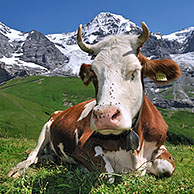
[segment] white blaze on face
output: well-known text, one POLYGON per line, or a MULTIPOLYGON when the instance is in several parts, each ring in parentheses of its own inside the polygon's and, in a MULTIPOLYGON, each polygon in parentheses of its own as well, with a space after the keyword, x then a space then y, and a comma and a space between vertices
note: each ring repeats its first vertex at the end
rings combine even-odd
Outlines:
MULTIPOLYGON (((141 65, 137 57, 137 49, 134 43, 134 37, 130 39, 126 39, 126 36, 122 36, 118 37, 113 37, 113 41, 111 38, 109 41, 101 50, 97 56, 92 64, 92 69, 96 75, 98 80, 97 106, 94 107, 94 110, 99 110, 109 106, 115 107, 119 109, 121 113, 121 117, 120 121, 118 128, 123 130, 130 129, 132 124, 132 120, 136 115, 140 109, 142 103, 143 95, 143 89, 141 81, 141 65)), ((91 126, 95 131, 95 127, 93 119, 91 119, 91 126)))

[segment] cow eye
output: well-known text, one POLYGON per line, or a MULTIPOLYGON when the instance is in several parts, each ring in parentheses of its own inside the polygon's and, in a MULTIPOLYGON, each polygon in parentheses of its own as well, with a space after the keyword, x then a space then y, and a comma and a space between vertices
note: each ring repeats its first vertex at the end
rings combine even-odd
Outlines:
POLYGON ((137 69, 130 71, 126 74, 126 79, 130 81, 136 80, 135 79, 137 75, 137 69))
POLYGON ((133 81, 135 78, 137 71, 138 70, 134 70, 131 74, 130 80, 133 81))
POLYGON ((133 81, 135 77, 135 74, 133 72, 131 75, 131 80, 133 81))

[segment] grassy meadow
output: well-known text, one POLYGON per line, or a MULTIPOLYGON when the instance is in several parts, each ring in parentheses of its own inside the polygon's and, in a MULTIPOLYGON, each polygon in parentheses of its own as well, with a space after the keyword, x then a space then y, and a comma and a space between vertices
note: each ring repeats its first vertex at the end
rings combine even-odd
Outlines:
MULTIPOLYGON (((87 172, 77 166, 66 164, 62 164, 60 161, 55 164, 51 161, 43 164, 34 165, 27 170, 26 175, 17 179, 13 179, 6 176, 10 169, 18 163, 26 158, 31 150, 35 147, 37 139, 43 125, 48 119, 50 114, 57 110, 63 110, 69 106, 94 97, 94 90, 92 85, 85 87, 79 79, 75 78, 49 77, 34 76, 11 80, 5 84, 0 86, 0 178, 0 193, 22 193, 26 194, 31 193, 46 193, 50 194, 65 193, 117 193, 194 193, 194 146, 179 145, 175 146, 166 141, 166 145, 169 151, 175 158, 176 169, 174 174, 171 178, 158 179, 150 174, 143 177, 137 177, 135 173, 124 175, 115 175, 118 181, 114 184, 110 184, 107 180, 107 175, 100 172, 87 172)), ((194 114, 186 110, 174 111, 159 109, 167 122, 169 126, 169 130, 177 134, 183 134, 188 137, 194 139, 194 114)))
POLYGON ((11 80, 4 85, 0 86, 0 135, 5 135, 15 137, 21 136, 34 139, 38 138, 40 131, 43 125, 48 119, 50 114, 57 110, 62 110, 66 109, 69 105, 73 105, 80 102, 85 100, 94 96, 93 86, 85 87, 79 79, 75 78, 49 77, 33 76, 17 79, 11 80))

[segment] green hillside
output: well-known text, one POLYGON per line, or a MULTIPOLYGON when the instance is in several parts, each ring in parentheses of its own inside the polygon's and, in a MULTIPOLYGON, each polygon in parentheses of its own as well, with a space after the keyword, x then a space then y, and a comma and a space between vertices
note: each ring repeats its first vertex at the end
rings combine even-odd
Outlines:
MULTIPOLYGON (((11 136, 16 137, 21 136, 29 138, 37 139, 37 138, 42 127, 49 117, 49 114, 57 110, 62 110, 66 109, 69 105, 73 105, 88 99, 94 97, 94 89, 91 83, 87 88, 83 85, 80 79, 74 78, 33 76, 31 77, 27 77, 15 79, 10 81, 5 84, 0 86, 0 136, 11 136)), ((159 109, 164 117, 169 126, 169 130, 174 132, 178 134, 183 134, 188 137, 194 139, 194 113, 185 110, 177 111, 171 111, 167 110, 159 109)))
POLYGON ((75 104, 85 100, 94 96, 93 86, 85 87, 79 79, 75 78, 49 77, 33 76, 32 77, 28 77, 16 79, 10 81, 0 87, 0 135, 3 136, 15 136, 13 137, 21 136, 38 139, 37 138, 43 125, 48 119, 51 113, 57 110, 62 110, 66 109, 68 104, 75 104))

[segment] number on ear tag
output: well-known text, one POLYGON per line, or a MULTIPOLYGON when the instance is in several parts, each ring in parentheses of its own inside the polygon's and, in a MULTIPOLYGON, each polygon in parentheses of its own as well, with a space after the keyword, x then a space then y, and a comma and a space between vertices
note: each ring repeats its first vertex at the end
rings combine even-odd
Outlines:
POLYGON ((158 81, 167 81, 167 78, 165 74, 160 72, 159 71, 156 75, 157 82, 158 81))

